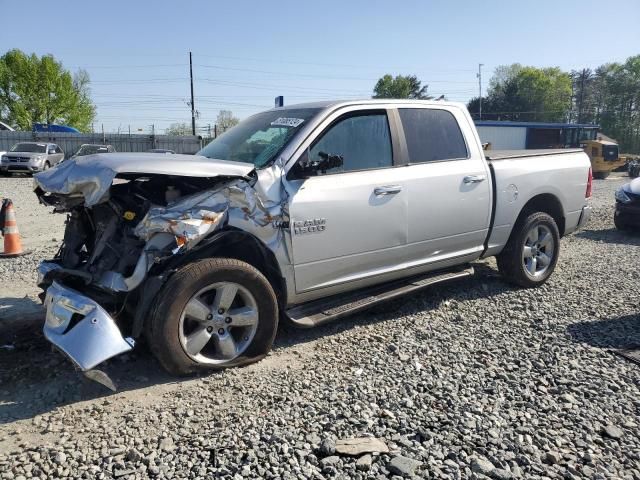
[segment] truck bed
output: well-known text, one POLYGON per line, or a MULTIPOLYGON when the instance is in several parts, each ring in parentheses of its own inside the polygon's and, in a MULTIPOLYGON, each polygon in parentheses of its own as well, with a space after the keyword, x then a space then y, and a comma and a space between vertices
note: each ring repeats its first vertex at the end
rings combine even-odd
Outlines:
POLYGON ((586 153, 580 149, 545 149, 543 150, 522 150, 488 151, 484 152, 489 163, 491 174, 494 182, 495 208, 491 231, 487 246, 486 256, 498 254, 508 240, 514 224, 527 201, 541 194, 556 197, 560 209, 558 222, 561 235, 571 232, 577 227, 585 202, 585 196, 590 163, 586 153))
POLYGON ((488 161, 496 161, 509 159, 544 156, 551 155, 557 155, 574 153, 584 151, 575 147, 570 149, 554 149, 522 150, 493 150, 485 151, 485 156, 488 161))

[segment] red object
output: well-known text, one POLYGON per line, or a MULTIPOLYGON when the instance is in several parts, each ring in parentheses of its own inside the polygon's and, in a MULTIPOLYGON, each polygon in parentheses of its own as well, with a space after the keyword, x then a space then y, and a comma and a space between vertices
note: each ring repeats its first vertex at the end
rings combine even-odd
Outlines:
POLYGON ((585 198, 590 198, 592 195, 592 186, 593 178, 592 169, 590 166, 588 174, 588 178, 585 196, 585 198))
POLYGON ((21 241, 14 210, 11 200, 5 199, 2 206, 2 211, 3 225, 1 229, 4 236, 4 252, 0 253, 0 257, 9 257, 21 255, 25 253, 22 247, 21 241))

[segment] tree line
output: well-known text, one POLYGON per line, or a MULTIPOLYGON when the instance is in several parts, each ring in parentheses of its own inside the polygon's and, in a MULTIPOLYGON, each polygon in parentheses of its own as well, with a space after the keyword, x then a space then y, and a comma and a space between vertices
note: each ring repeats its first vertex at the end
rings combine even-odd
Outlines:
MULTIPOLYGON (((0 56, 0 120, 19 130, 28 131, 32 129, 34 123, 59 124, 71 126, 82 132, 89 132, 96 115, 96 108, 90 96, 90 79, 88 73, 81 68, 73 74, 51 55, 38 56, 34 54, 28 55, 17 49, 13 49, 0 56)), ((231 111, 221 110, 216 119, 216 130, 219 135, 239 122, 231 111)), ((174 135, 191 135, 191 125, 187 123, 174 123, 165 132, 174 135)))
MULTIPOLYGON (((523 66, 519 64, 498 67, 490 81, 486 96, 482 97, 482 120, 542 121, 598 124, 604 134, 617 139, 623 152, 640 153, 640 54, 629 58, 623 63, 607 63, 592 70, 587 68, 565 72, 558 68, 539 68, 523 66)), ((479 118, 480 102, 478 97, 469 102, 468 107, 475 119, 479 118)))
MULTIPOLYGON (((602 132, 618 141, 623 152, 640 153, 640 55, 629 57, 624 63, 606 63, 593 70, 587 68, 568 72, 556 67, 540 68, 518 64, 504 65, 496 68, 489 82, 486 96, 472 98, 467 106, 474 119, 480 119, 480 102, 482 106, 482 120, 584 123, 600 125, 602 132)), ((394 77, 385 74, 374 86, 373 98, 431 98, 427 93, 427 89, 415 75, 394 77)))

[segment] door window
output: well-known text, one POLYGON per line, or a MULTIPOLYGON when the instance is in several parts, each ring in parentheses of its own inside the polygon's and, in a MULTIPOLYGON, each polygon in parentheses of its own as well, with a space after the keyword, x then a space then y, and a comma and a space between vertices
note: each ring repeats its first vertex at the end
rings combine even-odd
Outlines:
POLYGON ((409 158, 409 163, 419 163, 455 159, 463 159, 468 157, 468 153, 464 138, 455 117, 448 110, 434 109, 409 109, 401 108, 399 112, 406 140, 409 158))
POLYGON ((340 155, 344 165, 326 170, 326 173, 334 173, 390 167, 393 163, 392 149, 389 126, 386 113, 381 112, 352 116, 341 119, 320 137, 309 150, 309 161, 320 161, 330 155, 340 155))

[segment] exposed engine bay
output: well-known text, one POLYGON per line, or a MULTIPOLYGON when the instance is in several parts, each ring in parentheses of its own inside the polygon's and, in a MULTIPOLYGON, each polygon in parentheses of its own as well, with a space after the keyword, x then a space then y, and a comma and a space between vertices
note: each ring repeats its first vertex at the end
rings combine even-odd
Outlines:
MULTIPOLYGON (((105 272, 116 272, 127 278, 133 274, 147 240, 137 229, 152 207, 163 209, 180 199, 213 187, 224 180, 204 178, 175 177, 167 176, 150 176, 130 179, 122 179, 111 187, 108 201, 89 207, 85 206, 82 197, 45 193, 40 189, 36 191, 43 203, 54 207, 55 212, 67 212, 66 230, 62 246, 54 259, 62 269, 58 274, 88 284, 92 284, 113 290, 105 281, 105 272)), ((164 256, 168 256, 186 245, 184 232, 176 231, 172 238, 165 238, 155 248, 153 262, 158 263, 164 256)))

